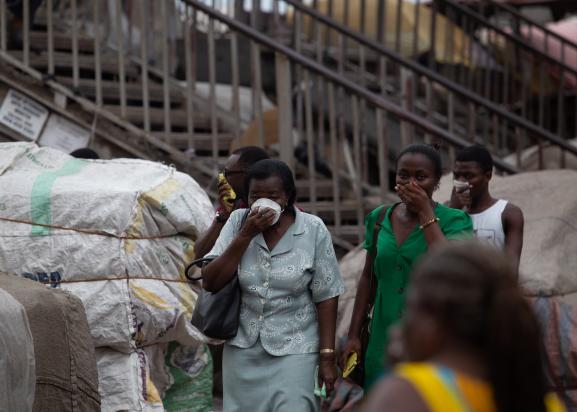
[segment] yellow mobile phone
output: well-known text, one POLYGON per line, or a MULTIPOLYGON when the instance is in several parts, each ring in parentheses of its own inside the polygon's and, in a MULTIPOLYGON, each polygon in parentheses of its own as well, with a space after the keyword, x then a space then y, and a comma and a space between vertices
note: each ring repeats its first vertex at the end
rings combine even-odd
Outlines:
POLYGON ((229 212, 234 207, 234 203, 236 199, 236 194, 228 182, 224 175, 225 174, 221 172, 218 176, 218 183, 225 182, 229 185, 229 192, 223 199, 227 206, 228 206, 229 212))
POLYGON ((358 355, 356 352, 352 352, 347 359, 347 361, 344 369, 342 374, 343 378, 347 378, 352 372, 354 370, 358 363, 358 355))

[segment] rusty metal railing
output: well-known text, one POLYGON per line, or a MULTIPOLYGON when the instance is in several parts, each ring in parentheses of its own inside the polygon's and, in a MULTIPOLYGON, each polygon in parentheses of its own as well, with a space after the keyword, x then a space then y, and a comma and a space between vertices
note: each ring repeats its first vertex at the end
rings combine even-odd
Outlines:
MULTIPOLYGON (((323 2, 329 8, 324 10, 315 1, 310 8, 296 0, 276 0, 276 10, 284 9, 284 15, 274 15, 274 21, 280 23, 286 44, 296 51, 312 58, 317 62, 401 105, 404 109, 424 117, 467 141, 484 143, 495 153, 503 155, 513 152, 520 167, 524 151, 531 146, 538 146, 539 169, 544 166, 543 149, 547 143, 560 148, 559 165, 563 168, 566 152, 577 154, 577 149, 555 133, 547 130, 501 104, 493 101, 442 75, 385 47, 386 41, 372 38, 367 34, 353 30, 329 15, 334 14, 340 17, 334 7, 339 4, 348 11, 347 0, 323 2)), ((403 146, 412 139, 410 127, 402 127, 401 140, 403 146)), ((373 30, 382 26, 379 11, 373 30)), ((358 28, 369 21, 361 20, 357 21, 358 28)), ((301 104, 302 96, 297 95, 297 104, 301 104)), ((380 2, 382 6, 398 1, 380 2)), ((369 131, 366 137, 370 140, 374 138, 369 131)), ((444 25, 452 24, 445 18, 444 25)), ((365 2, 360 1, 361 11, 365 2)), ((466 62, 467 58, 462 58, 461 62, 466 62)), ((418 45, 413 44, 413 48, 417 49, 418 45)), ((265 11, 261 9, 260 13, 264 15, 265 11)), ((350 26, 354 22, 346 21, 350 26)), ((397 34, 397 30, 393 30, 393 35, 397 34)), ((365 110, 361 104, 361 113, 365 110)))
MULTIPOLYGON (((335 70, 280 42, 234 17, 230 17, 202 1, 141 2, 142 7, 128 8, 133 2, 92 2, 76 0, 60 2, 57 11, 47 0, 34 30, 25 32, 22 46, 15 47, 8 42, 6 0, 0 0, 0 60, 43 82, 52 89, 129 132, 116 140, 136 153, 150 148, 149 157, 160 151, 178 163, 212 175, 220 167, 232 144, 261 144, 269 147, 294 168, 300 188, 299 205, 323 217, 332 231, 336 243, 349 249, 363 238, 363 217, 368 208, 389 195, 390 163, 400 145, 415 141, 437 140, 452 150, 471 143, 452 131, 361 83, 353 81, 335 70)), ((517 169, 497 156, 496 165, 506 173, 514 173, 517 169)), ((262 22, 253 7, 252 25, 262 22)))
POLYGON ((498 26, 505 30, 509 29, 521 39, 528 41, 532 44, 539 50, 547 53, 553 45, 559 51, 558 56, 549 54, 563 64, 568 64, 568 54, 577 54, 577 39, 571 39, 560 35, 548 27, 521 13, 510 5, 492 0, 486 0, 475 4, 466 4, 468 7, 489 19, 498 26))
MULTIPOLYGON (((522 28, 514 25, 508 29, 500 27, 482 15, 452 0, 435 0, 434 6, 441 12, 494 55, 500 70, 484 70, 475 72, 471 70, 457 70, 446 75, 491 100, 504 105, 535 124, 565 139, 577 136, 577 104, 572 102, 577 93, 577 69, 565 62, 565 53, 576 50, 573 42, 561 40, 561 36, 555 36, 549 31, 538 29, 532 24, 528 35, 542 33, 546 40, 542 48, 520 37, 516 31, 522 28), (561 49, 561 58, 555 58, 549 50, 551 44, 549 39, 559 42, 561 49)), ((529 24, 529 20, 525 20, 525 24, 529 24)))
MULTIPOLYGON (((202 14, 228 28, 228 36, 239 41, 248 41, 252 62, 264 69, 262 62, 266 55, 273 54, 276 76, 275 90, 268 93, 276 95, 276 102, 279 112, 279 138, 278 143, 280 158, 294 165, 294 144, 303 144, 306 148, 306 164, 301 174, 308 179, 308 198, 310 202, 306 207, 325 218, 332 230, 341 237, 350 229, 357 235, 359 241, 362 237, 362 222, 367 206, 363 200, 368 195, 375 194, 382 198, 388 195, 390 164, 392 156, 402 143, 400 129, 411 128, 412 134, 410 141, 424 141, 428 136, 444 143, 446 147, 458 148, 470 144, 467 140, 458 137, 421 116, 405 109, 400 105, 341 75, 338 71, 319 63, 294 48, 284 45, 262 32, 218 11, 201 1, 186 0, 187 4, 198 14, 202 14), (319 165, 321 161, 327 164, 330 171, 328 192, 321 194, 319 165), (368 139, 371 134, 375 139, 368 139), (349 226, 352 221, 355 227, 349 226)), ((497 159, 499 167, 514 173, 514 167, 497 159)), ((251 66, 251 75, 258 78, 258 70, 251 66)), ((233 61, 230 67, 237 68, 241 64, 233 61)), ((260 122, 258 112, 254 121, 260 122)), ((208 36, 207 42, 215 41, 208 36)))

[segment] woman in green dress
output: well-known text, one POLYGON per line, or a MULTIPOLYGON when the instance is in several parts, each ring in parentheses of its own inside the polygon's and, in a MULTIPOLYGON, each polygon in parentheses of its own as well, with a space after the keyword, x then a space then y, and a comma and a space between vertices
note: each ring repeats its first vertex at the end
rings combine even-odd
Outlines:
POLYGON ((370 308, 374 303, 373 317, 370 326, 370 336, 365 357, 365 391, 367 392, 381 374, 387 362, 385 358, 385 350, 388 343, 388 329, 401 318, 405 305, 405 295, 413 265, 428 250, 451 240, 469 238, 473 235, 472 221, 465 212, 447 207, 433 201, 432 194, 438 187, 442 172, 441 155, 432 145, 416 144, 407 147, 398 155, 396 167, 396 190, 401 202, 388 207, 382 205, 369 213, 365 220, 366 232, 364 247, 367 251, 363 272, 358 284, 354 308, 348 335, 348 340, 343 351, 341 363, 345 364, 347 358, 352 352, 361 353, 360 332, 370 308))

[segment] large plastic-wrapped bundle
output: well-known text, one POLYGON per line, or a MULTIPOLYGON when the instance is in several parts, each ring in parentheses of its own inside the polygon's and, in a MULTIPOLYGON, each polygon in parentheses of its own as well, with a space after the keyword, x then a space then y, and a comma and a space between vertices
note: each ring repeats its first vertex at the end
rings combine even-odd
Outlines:
POLYGON ((35 372, 34 346, 26 312, 22 305, 6 292, 0 289, 0 405, 0 411, 27 412, 33 409, 36 379, 35 372))
MULTIPOLYGON (((210 224, 212 209, 208 196, 193 179, 169 166, 147 161, 131 159, 101 160, 80 160, 48 148, 41 148, 29 143, 4 143, 0 148, 0 269, 69 290, 83 300, 97 353, 103 410, 163 410, 162 395, 171 387, 159 381, 174 382, 167 367, 148 358, 155 349, 164 354, 170 341, 189 347, 208 340, 189 323, 196 299, 196 294, 187 283, 184 274, 185 263, 193 258, 194 241, 210 224), (125 369, 118 369, 119 364, 128 365, 125 369)), ((202 357, 208 365, 211 358, 202 357)))
POLYGON ((94 349, 83 304, 79 298, 64 290, 48 288, 41 284, 15 275, 0 273, 0 290, 6 292, 21 304, 26 311, 33 342, 33 359, 35 366, 36 382, 33 412, 61 411, 66 412, 72 411, 97 412, 101 410, 98 376, 94 349))

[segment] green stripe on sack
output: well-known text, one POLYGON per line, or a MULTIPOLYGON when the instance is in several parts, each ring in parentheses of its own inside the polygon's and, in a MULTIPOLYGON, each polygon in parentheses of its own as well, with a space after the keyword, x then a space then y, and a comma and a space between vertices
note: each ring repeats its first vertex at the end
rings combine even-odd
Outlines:
MULTIPOLYGON (((78 173, 89 163, 79 159, 70 159, 59 169, 55 171, 46 172, 39 175, 34 182, 31 194, 31 221, 49 226, 52 222, 51 201, 51 195, 53 186, 57 178, 66 176, 70 176, 78 173)), ((31 236, 45 236, 50 234, 50 228, 41 226, 32 226, 31 236)))

